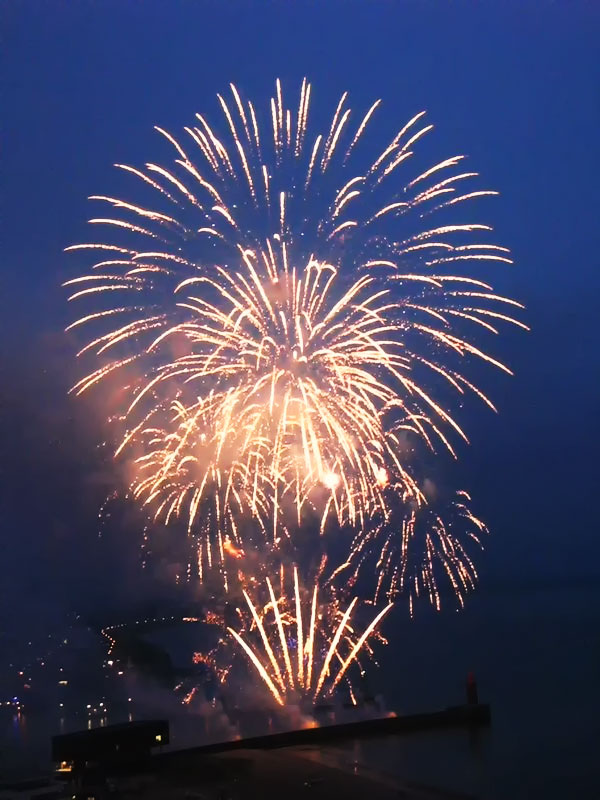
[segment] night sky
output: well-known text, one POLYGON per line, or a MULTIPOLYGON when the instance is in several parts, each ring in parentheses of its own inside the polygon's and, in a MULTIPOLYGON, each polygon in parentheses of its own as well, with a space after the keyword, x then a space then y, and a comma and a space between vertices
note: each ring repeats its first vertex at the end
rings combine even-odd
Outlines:
POLYGON ((88 194, 110 193, 117 182, 113 162, 138 163, 159 158, 164 149, 153 124, 177 133, 199 111, 217 114, 216 94, 232 81, 264 105, 278 76, 292 93, 306 74, 313 84, 313 104, 328 111, 346 89, 353 107, 366 108, 378 96, 397 127, 423 108, 437 127, 430 143, 439 159, 465 152, 487 187, 500 190, 500 197, 484 202, 473 212, 493 222, 497 241, 513 250, 516 265, 498 267, 496 285, 525 303, 532 332, 504 335, 495 352, 516 371, 514 379, 488 370, 480 382, 501 409, 498 416, 482 408, 465 421, 473 445, 460 449, 459 483, 471 490, 493 533, 480 563, 483 585, 583 581, 600 575, 597 512, 597 482, 599 358, 597 312, 599 301, 598 153, 600 5, 596 2, 499 1, 495 2, 345 2, 103 1, 34 2, 7 0, 2 4, 2 269, 0 363, 0 624, 28 623, 43 611, 67 609, 100 597, 109 579, 125 595, 128 571, 137 556, 137 530, 124 530, 118 551, 98 546, 97 506, 114 480, 95 447, 100 432, 93 409, 66 397, 76 373, 72 345, 61 331, 73 319, 60 283, 80 273, 82 262, 62 248, 88 238, 85 222, 92 212, 88 194))

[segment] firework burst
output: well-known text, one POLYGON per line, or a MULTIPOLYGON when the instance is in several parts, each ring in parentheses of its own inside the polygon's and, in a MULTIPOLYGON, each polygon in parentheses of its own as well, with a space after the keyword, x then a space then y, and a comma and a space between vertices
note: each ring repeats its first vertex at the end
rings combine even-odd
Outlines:
POLYGON ((443 583, 449 584, 461 604, 478 577, 468 544, 479 546, 486 526, 469 511, 469 497, 459 492, 443 511, 432 504, 414 476, 415 445, 456 455, 456 442, 468 438, 454 411, 470 393, 494 410, 491 400, 464 372, 478 361, 510 373, 509 368, 477 342, 476 334, 497 335, 504 324, 527 328, 514 314, 523 306, 495 292, 484 272, 486 267, 512 263, 509 251, 491 240, 491 228, 467 216, 472 201, 497 193, 480 187, 460 154, 432 164, 420 164, 418 143, 433 129, 418 113, 369 158, 366 134, 379 112, 380 100, 355 119, 344 93, 322 133, 309 126, 311 86, 304 80, 297 102, 287 108, 278 80, 266 119, 231 85, 231 99, 217 95, 223 117, 213 126, 200 114, 180 139, 157 127, 175 156, 167 167, 148 162, 142 168, 117 164, 143 191, 139 202, 99 194, 90 199, 113 209, 89 221, 105 232, 99 239, 67 248, 93 256, 88 273, 68 282, 71 301, 89 304, 70 328, 88 334, 79 354, 91 366, 72 390, 76 395, 110 385, 119 406, 110 419, 116 438, 115 455, 130 465, 130 492, 154 518, 168 524, 181 519, 196 542, 200 580, 210 572, 243 593, 247 611, 240 626, 225 626, 278 704, 294 691, 315 698, 334 691, 368 645, 389 603, 358 636, 352 621, 357 599, 349 594, 363 574, 375 575, 374 601, 406 596, 411 606, 423 594, 439 609, 443 583), (296 567, 292 589, 256 578, 284 553, 306 550, 305 529, 314 527, 321 541, 342 540, 348 552, 324 575, 325 558, 300 581, 296 567), (476 276, 463 274, 465 267, 479 267, 476 276))

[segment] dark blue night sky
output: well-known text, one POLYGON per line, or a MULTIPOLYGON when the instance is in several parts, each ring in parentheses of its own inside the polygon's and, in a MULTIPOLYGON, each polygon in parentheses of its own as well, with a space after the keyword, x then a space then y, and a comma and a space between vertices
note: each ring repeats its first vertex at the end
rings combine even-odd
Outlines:
MULTIPOLYGON (((73 344, 62 331, 73 318, 60 283, 81 273, 81 262, 63 248, 88 239, 89 194, 121 194, 114 163, 137 164, 164 158, 165 148, 153 125, 178 133, 199 110, 214 119, 217 95, 233 82, 263 107, 278 77, 295 94, 305 74, 313 85, 313 108, 327 113, 347 89, 354 109, 366 109, 377 96, 384 100, 386 130, 395 129, 424 108, 436 127, 426 145, 433 161, 463 152, 482 177, 480 187, 500 190, 500 196, 481 201, 473 215, 495 226, 495 241, 512 249, 516 265, 498 265, 494 286, 525 303, 531 332, 508 331, 493 352, 514 370, 515 378, 478 366, 477 381, 499 406, 499 416, 472 403, 463 422, 473 444, 462 447, 451 483, 469 489, 492 534, 478 563, 482 583, 462 614, 428 612, 410 622, 404 608, 386 621, 392 638, 377 679, 390 706, 399 710, 441 707, 462 695, 464 675, 473 668, 493 709, 493 797, 591 797, 598 786, 597 754, 600 552, 598 516, 600 239, 598 189, 600 182, 600 2, 594 0, 117 0, 5 0, 0 4, 2 143, 0 407, 0 661, 7 641, 17 648, 36 633, 59 629, 74 610, 104 618, 149 602, 172 602, 172 573, 157 566, 142 575, 139 564, 140 527, 126 512, 104 539, 98 539, 98 507, 115 482, 114 470, 98 449, 98 404, 73 401, 66 393, 77 375, 73 344)), ((423 745, 425 776, 453 762, 454 750, 440 746, 438 758, 423 745)), ((402 771, 412 760, 394 744, 388 760, 402 771)))
POLYGON ((477 410, 467 424, 473 445, 462 450, 458 473, 494 532, 481 562, 483 583, 575 581, 600 575, 597 515, 599 254, 598 199, 599 61, 600 7, 594 2, 350 2, 183 2, 179 1, 5 2, 2 8, 3 50, 3 145, 1 407, 2 554, 0 580, 13 612, 29 617, 40 603, 73 606, 73 594, 91 592, 106 580, 105 565, 88 556, 97 547, 96 514, 108 480, 94 447, 96 428, 65 395, 74 374, 72 351, 61 331, 71 319, 60 283, 80 271, 76 259, 62 254, 64 246, 86 239, 87 196, 115 186, 114 162, 138 163, 160 157, 163 150, 153 124, 176 132, 199 111, 216 112, 215 94, 234 81, 253 99, 269 97, 277 75, 294 92, 305 74, 313 82, 315 106, 328 110, 346 88, 359 109, 381 96, 388 116, 399 125, 423 107, 437 127, 431 145, 440 158, 464 151, 489 187, 502 193, 477 211, 495 224, 497 240, 513 249, 516 266, 498 269, 497 285, 527 304, 531 334, 506 335, 496 352, 516 371, 513 380, 491 372, 482 382, 499 406, 500 416, 477 410))

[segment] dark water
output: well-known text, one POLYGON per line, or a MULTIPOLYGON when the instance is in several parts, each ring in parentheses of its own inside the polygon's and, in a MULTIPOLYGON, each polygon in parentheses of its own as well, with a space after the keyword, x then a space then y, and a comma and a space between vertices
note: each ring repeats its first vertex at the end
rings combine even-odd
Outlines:
MULTIPOLYGON (((463 700, 465 674, 472 669, 478 678, 480 699, 492 704, 492 728, 475 734, 461 730, 349 742, 339 746, 323 748, 312 755, 353 770, 366 767, 395 778, 469 792, 485 798, 593 798, 600 796, 600 760, 597 756, 600 734, 600 586, 584 585, 480 592, 461 614, 424 615, 411 622, 398 617, 388 631, 391 645, 381 653, 382 667, 372 682, 384 687, 386 708, 406 713, 437 709, 463 700)), ((49 736, 61 729, 86 728, 86 718, 60 720, 36 713, 1 718, 0 765, 46 766, 49 762, 49 736)), ((174 721, 172 738, 175 746, 185 746, 224 736, 199 718, 185 716, 174 721)), ((148 714, 168 714, 168 709, 147 708, 148 714)), ((144 708, 137 708, 136 716, 144 716, 144 708)))
POLYGON ((489 731, 475 738, 464 732, 414 736, 397 742, 361 743, 367 761, 387 771, 493 798, 555 798, 600 796, 600 761, 597 750, 600 743, 600 586, 592 584, 578 587, 570 586, 481 593, 465 612, 450 619, 441 615, 397 633, 406 646, 395 649, 399 660, 395 676, 389 660, 382 660, 389 707, 413 711, 444 706, 464 692, 460 681, 472 669, 478 678, 480 699, 492 705, 492 725, 489 731))

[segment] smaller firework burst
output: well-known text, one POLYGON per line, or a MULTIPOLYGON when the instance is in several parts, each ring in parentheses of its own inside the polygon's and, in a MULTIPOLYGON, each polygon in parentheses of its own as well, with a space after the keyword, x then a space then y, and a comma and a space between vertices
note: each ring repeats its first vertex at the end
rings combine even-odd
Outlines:
POLYGON ((404 487, 392 484, 389 488, 388 504, 391 512, 373 519, 372 524, 356 536, 348 560, 336 570, 335 578, 342 574, 348 586, 360 579, 361 572, 378 575, 372 600, 377 603, 383 595, 389 600, 407 599, 411 617, 418 598, 426 598, 436 610, 440 611, 443 595, 447 592, 462 609, 467 594, 475 588, 478 576, 472 552, 483 549, 483 538, 488 532, 487 526, 470 509, 471 497, 461 489, 449 497, 426 497, 428 493, 423 491, 407 496, 404 487), (401 513, 394 510, 394 503, 400 506, 401 513))
POLYGON ((355 695, 347 672, 352 664, 356 664, 362 674, 361 657, 373 658, 373 652, 368 640, 375 638, 385 643, 377 627, 393 605, 389 602, 371 621, 359 635, 355 628, 354 617, 358 599, 354 598, 345 608, 330 593, 326 600, 321 597, 326 592, 315 583, 310 591, 300 585, 297 567, 293 568, 293 592, 286 591, 286 578, 283 567, 280 572, 278 597, 270 577, 265 580, 266 593, 258 593, 254 601, 244 589, 243 593, 251 617, 245 628, 238 631, 228 626, 228 631, 244 653, 277 703, 283 706, 290 697, 315 700, 320 697, 331 696, 343 680, 353 700, 355 695))

